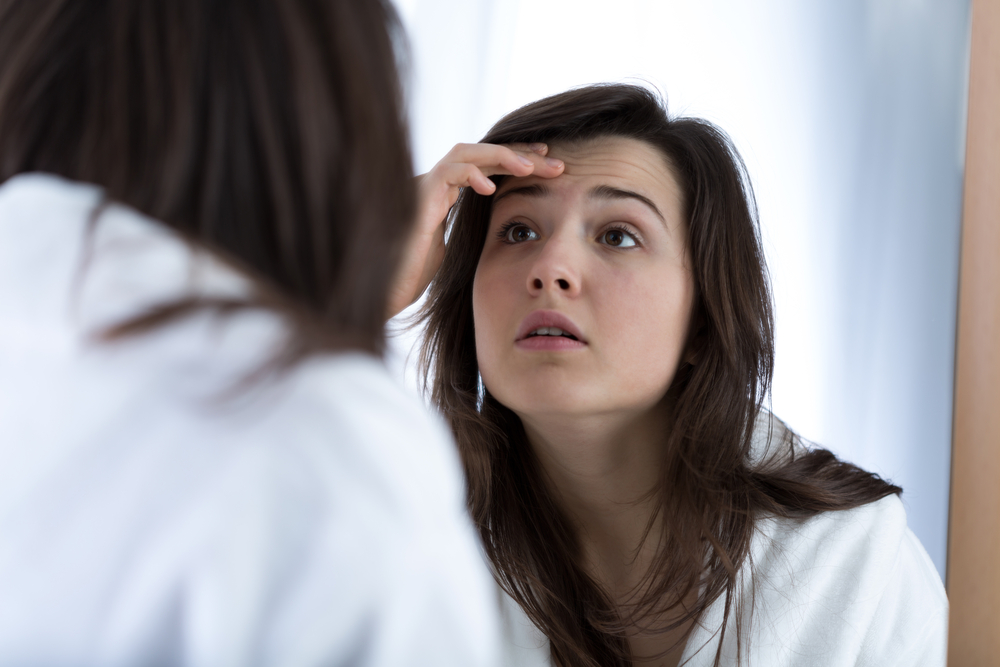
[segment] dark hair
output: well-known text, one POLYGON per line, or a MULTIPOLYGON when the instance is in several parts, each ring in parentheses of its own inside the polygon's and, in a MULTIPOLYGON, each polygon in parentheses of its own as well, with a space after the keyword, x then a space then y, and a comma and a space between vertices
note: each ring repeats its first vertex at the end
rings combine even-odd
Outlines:
POLYGON ((773 363, 773 314, 753 195, 743 163, 725 133, 701 119, 669 117, 664 103, 651 91, 632 85, 598 85, 573 90, 524 106, 500 120, 482 140, 489 143, 574 142, 608 136, 638 139, 664 155, 683 193, 696 296, 688 349, 668 391, 672 396, 672 422, 662 435, 667 458, 659 487, 660 515, 671 535, 671 550, 661 547, 648 575, 649 587, 632 610, 616 609, 609 596, 580 566, 577 537, 545 483, 518 417, 479 385, 472 303, 473 279, 488 229, 492 199, 465 189, 454 211, 445 259, 430 291, 423 315, 428 327, 421 358, 433 400, 451 423, 469 479, 468 503, 498 580, 548 638, 556 665, 608 666, 632 664, 625 630, 667 606, 682 616, 665 631, 688 623, 725 595, 724 634, 735 609, 738 647, 748 634, 737 586, 737 572, 747 561, 755 523, 760 516, 805 517, 824 511, 854 508, 902 490, 820 449, 796 451, 789 431, 766 464, 751 462, 751 438, 769 392, 773 363), (680 602, 695 593, 695 605, 683 609, 680 602))
MULTIPOLYGON (((410 228, 415 197, 395 49, 403 35, 390 0, 0 0, 0 183, 22 172, 41 171, 102 186, 107 199, 132 206, 235 264, 255 279, 259 300, 282 310, 296 323, 293 358, 316 348, 355 347, 381 353, 387 293, 410 228)), ((193 299, 164 306, 123 326, 114 333, 136 332, 211 303, 193 299)))

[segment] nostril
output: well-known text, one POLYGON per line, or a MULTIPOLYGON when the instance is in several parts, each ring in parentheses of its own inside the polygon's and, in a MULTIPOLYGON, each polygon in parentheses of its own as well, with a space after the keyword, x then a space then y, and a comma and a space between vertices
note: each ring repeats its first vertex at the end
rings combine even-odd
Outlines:
POLYGON ((565 290, 569 289, 569 282, 563 279, 558 279, 557 282, 560 288, 564 290, 565 290))
POLYGON ((533 280, 533 284, 534 288, 538 289, 542 289, 543 287, 543 282, 539 279, 537 278, 533 280))

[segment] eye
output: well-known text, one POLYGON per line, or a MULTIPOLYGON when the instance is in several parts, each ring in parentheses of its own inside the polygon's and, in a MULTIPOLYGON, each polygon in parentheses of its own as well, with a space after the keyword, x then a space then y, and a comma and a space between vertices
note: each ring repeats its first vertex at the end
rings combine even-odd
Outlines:
POLYGON ((538 234, 529 227, 521 223, 515 222, 511 222, 504 225, 498 232, 498 236, 504 243, 515 244, 535 240, 539 238, 538 234))
POLYGON ((629 247, 633 247, 638 245, 635 235, 627 230, 622 228, 613 228, 604 232, 599 238, 599 242, 609 246, 622 248, 629 247))

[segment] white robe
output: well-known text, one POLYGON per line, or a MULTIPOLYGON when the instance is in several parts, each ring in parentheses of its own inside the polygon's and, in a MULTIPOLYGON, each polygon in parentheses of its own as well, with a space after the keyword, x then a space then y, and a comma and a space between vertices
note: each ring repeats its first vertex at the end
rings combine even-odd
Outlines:
POLYGON ((181 294, 244 295, 248 285, 239 275, 128 208, 114 205, 103 213, 89 238, 86 221, 101 197, 98 188, 39 174, 17 176, 0 187, 0 665, 180 665, 215 667, 232 665, 495 666, 501 647, 495 585, 482 561, 465 505, 460 466, 447 428, 394 383, 380 360, 358 353, 312 357, 284 377, 265 379, 244 392, 224 395, 271 355, 286 333, 276 315, 258 310, 220 318, 203 313, 137 337, 106 344, 90 337, 102 327, 181 294))
MULTIPOLYGON (((751 584, 756 586, 750 638, 743 645, 741 664, 758 667, 943 667, 946 663, 948 603, 939 575, 921 544, 907 526, 904 508, 897 496, 892 496, 852 510, 822 513, 806 520, 768 519, 759 520, 751 549, 755 577, 750 579, 746 565, 741 571, 741 598, 750 600, 751 584)), ((549 642, 510 597, 504 595, 505 663, 511 667, 550 667, 549 642)), ((724 596, 708 607, 688 640, 680 664, 689 667, 709 667, 714 664, 724 609, 724 596)), ((736 635, 731 617, 722 650, 722 665, 736 665, 736 635)), ((752 457, 758 461, 781 453, 766 450, 765 421, 759 421, 752 457)), ((785 427, 775 418, 772 442, 778 442, 785 427)))

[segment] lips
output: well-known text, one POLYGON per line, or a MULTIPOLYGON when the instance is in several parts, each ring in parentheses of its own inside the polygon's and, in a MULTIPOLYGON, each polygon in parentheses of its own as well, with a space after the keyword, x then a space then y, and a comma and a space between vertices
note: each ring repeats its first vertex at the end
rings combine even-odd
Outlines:
POLYGON ((585 346, 587 343, 578 327, 566 316, 556 311, 550 310, 536 310, 528 315, 522 322, 517 331, 514 342, 520 347, 527 347, 533 349, 573 349, 585 346), (538 332, 544 335, 531 335, 538 332), (553 329, 560 330, 563 335, 553 329))

